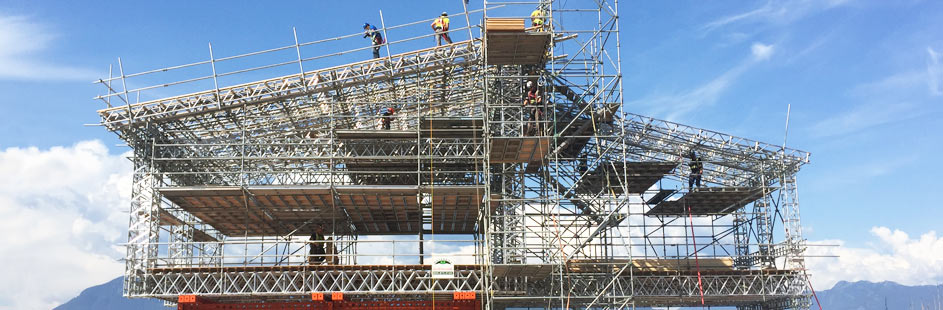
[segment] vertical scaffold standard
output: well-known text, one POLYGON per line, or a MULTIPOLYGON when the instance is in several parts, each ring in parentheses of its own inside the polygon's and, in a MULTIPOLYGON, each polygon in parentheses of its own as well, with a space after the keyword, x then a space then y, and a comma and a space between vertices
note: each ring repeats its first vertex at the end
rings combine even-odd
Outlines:
POLYGON ((630 113, 623 108, 618 1, 485 1, 480 9, 449 13, 451 27, 435 33, 425 28, 435 18, 402 25, 375 25, 386 40, 375 46, 358 33, 304 42, 294 32, 294 45, 220 58, 209 49, 210 60, 128 74, 119 58, 118 75, 96 81, 105 87, 100 123, 132 146, 134 167, 124 293, 128 297, 160 298, 183 309, 500 309, 515 307, 622 309, 638 307, 735 306, 741 309, 804 309, 810 306, 804 262, 805 242, 800 232, 796 173, 810 158, 806 152, 630 113), (454 42, 437 45, 430 39, 447 32, 454 42), (687 182, 693 171, 704 183, 691 189, 687 182), (341 41, 359 42, 363 47, 345 50, 341 41), (378 58, 371 57, 375 48, 385 52, 378 58))

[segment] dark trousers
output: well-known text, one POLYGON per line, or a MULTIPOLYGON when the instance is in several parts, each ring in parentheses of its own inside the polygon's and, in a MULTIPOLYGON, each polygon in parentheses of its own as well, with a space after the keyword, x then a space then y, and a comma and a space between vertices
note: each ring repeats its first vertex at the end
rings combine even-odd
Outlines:
POLYGON ((309 257, 308 258, 309 264, 320 264, 324 262, 325 260, 325 252, 322 247, 319 251, 316 247, 314 251, 309 253, 309 257))
POLYGON ((373 50, 373 56, 376 60, 376 58, 380 58, 380 45, 374 45, 373 50))
POLYGON ((699 187, 701 186, 701 179, 702 175, 700 173, 694 174, 696 173, 693 173, 689 175, 689 180, 688 178, 689 184, 689 189, 694 187, 693 186, 696 184, 698 188, 699 187))
POLYGON ((452 42, 447 32, 443 31, 436 31, 437 35, 436 36, 437 45, 441 45, 443 40, 447 42, 447 44, 451 44, 452 42))

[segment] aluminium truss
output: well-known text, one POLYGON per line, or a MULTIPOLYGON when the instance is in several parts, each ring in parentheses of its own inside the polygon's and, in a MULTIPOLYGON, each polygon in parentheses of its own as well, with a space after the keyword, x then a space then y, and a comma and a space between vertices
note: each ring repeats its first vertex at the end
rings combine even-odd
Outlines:
POLYGON ((483 9, 451 16, 459 26, 449 30, 457 42, 433 47, 423 46, 430 36, 396 38, 432 20, 379 28, 390 43, 383 45, 385 57, 349 63, 352 54, 367 54, 368 47, 303 57, 312 48, 326 49, 339 40, 360 40, 361 33, 302 43, 253 53, 216 59, 190 64, 126 75, 119 60, 120 76, 99 80, 109 93, 99 97, 109 108, 98 111, 103 125, 134 147, 134 172, 124 295, 177 301, 183 295, 217 303, 301 305, 318 294, 343 293, 345 301, 423 303, 472 295, 484 309, 520 307, 616 309, 661 306, 735 306, 745 309, 800 309, 809 307, 795 174, 810 158, 805 152, 630 113, 623 110, 617 1, 548 1, 516 2, 487 0, 483 9), (167 71, 209 67, 212 74, 159 82, 136 89, 127 89, 127 80, 146 79, 167 71), (686 155, 694 150, 704 161, 703 187, 691 189, 684 183, 691 173, 686 155), (278 77, 220 86, 220 79, 273 69, 278 77), (217 63, 261 57, 262 66, 217 73, 217 63), (137 102, 130 99, 162 88, 187 87, 187 94, 137 102), (452 260, 454 274, 433 276, 432 262, 452 260), (295 59, 277 60, 279 51, 294 51, 295 59), (306 237, 320 228, 331 240, 306 237), (308 254, 313 247, 329 249, 321 254, 308 254), (392 116, 377 113, 394 107, 392 116))

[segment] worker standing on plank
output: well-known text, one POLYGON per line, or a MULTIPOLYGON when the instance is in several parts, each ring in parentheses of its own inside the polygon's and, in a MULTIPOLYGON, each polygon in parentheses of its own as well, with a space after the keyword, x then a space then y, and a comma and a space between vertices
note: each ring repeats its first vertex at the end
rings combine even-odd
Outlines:
POLYGON ((370 38, 372 42, 373 46, 373 56, 375 59, 380 57, 379 53, 380 51, 380 46, 385 43, 385 42, 382 36, 375 26, 373 26, 368 23, 364 23, 363 27, 364 33, 364 38, 370 38))
POLYGON ((542 111, 540 107, 542 104, 542 97, 536 84, 531 80, 527 80, 525 88, 525 96, 523 104, 529 113, 530 122, 525 130, 528 135, 531 131, 535 131, 539 136, 542 132, 540 122, 542 118, 542 111))
POLYGON ((544 28, 546 15, 545 11, 540 7, 537 7, 531 14, 532 27, 541 27, 537 30, 541 30, 544 28))
POLYGON ((441 45, 442 40, 444 40, 449 44, 453 43, 448 35, 449 25, 449 20, 448 16, 446 12, 442 12, 441 16, 435 19, 431 25, 435 33, 437 45, 441 45))
POLYGON ((308 261, 310 265, 321 264, 325 259, 324 237, 323 233, 323 229, 321 226, 317 226, 311 236, 309 240, 309 257, 308 261))
POLYGON ((382 115, 381 121, 382 129, 386 130, 390 130, 391 128, 392 116, 393 115, 395 111, 392 107, 388 107, 384 109, 382 109, 380 114, 382 115))
POLYGON ((703 172, 703 164, 701 158, 697 157, 696 153, 692 150, 689 154, 690 159, 689 166, 691 171, 689 177, 689 189, 693 189, 695 184, 699 188, 701 185, 701 180, 703 172))

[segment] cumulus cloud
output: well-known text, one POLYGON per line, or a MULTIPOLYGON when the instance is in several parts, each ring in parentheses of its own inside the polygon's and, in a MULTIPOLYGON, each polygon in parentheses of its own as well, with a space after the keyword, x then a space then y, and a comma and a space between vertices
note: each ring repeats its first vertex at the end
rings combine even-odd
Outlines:
POLYGON ((751 47, 751 51, 754 58, 758 60, 765 60, 769 58, 773 53, 774 49, 774 45, 767 45, 756 42, 751 47))
POLYGON ((8 16, 0 15, 0 79, 29 80, 71 80, 90 81, 95 79, 97 75, 94 71, 69 65, 53 63, 42 59, 37 56, 51 47, 57 37, 49 27, 24 16, 8 16))
POLYGON ((119 260, 125 253, 117 244, 125 241, 128 217, 127 212, 130 195, 131 164, 120 155, 111 154, 101 141, 85 141, 66 147, 55 147, 43 150, 36 148, 7 148, 0 151, 0 233, 0 271, 6 280, 0 283, 0 309, 50 309, 76 295, 84 288, 105 282, 123 273, 123 265, 119 260))
POLYGON ((934 230, 913 238, 903 231, 883 227, 874 227, 869 231, 876 240, 865 248, 846 247, 842 240, 827 240, 812 242, 809 251, 809 256, 839 256, 837 257, 811 257, 807 259, 807 266, 812 274, 812 280, 817 289, 828 289, 839 281, 858 281, 865 280, 874 282, 892 281, 907 285, 926 285, 937 284, 943 280, 943 237, 938 236, 934 230))

